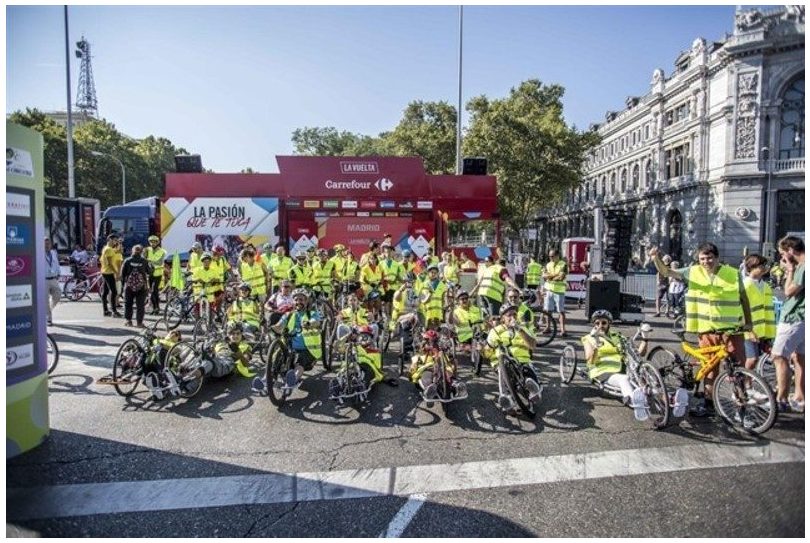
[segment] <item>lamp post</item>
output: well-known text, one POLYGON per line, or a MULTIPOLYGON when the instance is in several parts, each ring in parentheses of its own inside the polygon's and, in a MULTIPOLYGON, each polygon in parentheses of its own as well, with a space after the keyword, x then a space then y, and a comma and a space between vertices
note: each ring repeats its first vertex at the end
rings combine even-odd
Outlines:
POLYGON ((769 148, 765 146, 761 148, 761 154, 767 170, 767 186, 765 194, 765 200, 763 208, 763 233, 762 252, 763 256, 770 258, 773 249, 773 245, 771 240, 770 217, 769 210, 771 206, 771 199, 772 160, 769 148))
POLYGON ((458 104, 456 130, 456 174, 461 176, 462 170, 462 160, 461 153, 462 135, 461 131, 462 113, 462 79, 463 25, 463 6, 459 6, 459 49, 458 72, 458 104))
POLYGON ((117 158, 109 154, 96 151, 91 151, 91 154, 95 156, 102 157, 102 156, 107 157, 113 160, 118 163, 121 168, 122 176, 122 203, 126 205, 126 179, 125 168, 122 162, 117 158))

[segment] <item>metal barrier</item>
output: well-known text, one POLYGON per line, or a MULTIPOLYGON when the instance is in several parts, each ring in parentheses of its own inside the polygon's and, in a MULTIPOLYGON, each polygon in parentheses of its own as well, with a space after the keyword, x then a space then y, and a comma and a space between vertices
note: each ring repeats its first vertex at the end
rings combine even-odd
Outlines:
POLYGON ((657 293, 657 274, 628 274, 620 283, 620 291, 624 293, 634 294, 643 297, 645 301, 655 301, 657 293))

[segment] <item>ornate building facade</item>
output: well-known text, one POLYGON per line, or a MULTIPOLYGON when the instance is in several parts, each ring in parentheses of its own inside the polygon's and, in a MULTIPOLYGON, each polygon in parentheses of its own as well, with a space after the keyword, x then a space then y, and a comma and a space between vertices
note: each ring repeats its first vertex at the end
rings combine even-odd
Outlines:
POLYGON ((804 232, 805 135, 804 130, 804 6, 789 6, 736 12, 733 32, 722 42, 708 43, 700 37, 676 58, 674 72, 667 77, 661 68, 654 71, 647 95, 627 98, 624 110, 606 113, 606 122, 595 126, 603 141, 587 156, 584 180, 558 206, 540 211, 537 222, 540 249, 545 250, 567 237, 594 236, 594 208, 625 210, 633 215, 632 254, 643 259, 646 249, 654 244, 682 262, 689 262, 699 242, 714 241, 726 261, 739 262, 745 248, 752 252, 768 252, 773 243, 788 232, 804 232))

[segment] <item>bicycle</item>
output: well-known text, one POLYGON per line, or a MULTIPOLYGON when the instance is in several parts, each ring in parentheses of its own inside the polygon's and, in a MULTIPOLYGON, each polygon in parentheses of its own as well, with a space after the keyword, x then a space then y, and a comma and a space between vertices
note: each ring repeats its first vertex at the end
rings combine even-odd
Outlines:
POLYGON ((424 327, 420 317, 414 314, 412 320, 404 324, 398 324, 399 330, 399 371, 400 375, 404 375, 406 366, 410 361, 411 356, 416 352, 420 351, 422 347, 422 333, 424 327))
POLYGON ((283 406, 287 398, 295 388, 288 387, 286 381, 286 375, 288 371, 295 369, 295 363, 296 357, 289 347, 289 340, 292 336, 286 331, 273 340, 268 348, 267 355, 267 363, 265 367, 265 382, 270 401, 279 408, 283 406))
POLYGON ((62 290, 63 296, 71 301, 78 301, 89 296, 90 291, 101 292, 104 282, 101 272, 99 271, 81 278, 73 277, 64 283, 62 290))
POLYGON ((715 380, 713 394, 714 408, 726 424, 753 434, 762 434, 772 427, 777 417, 777 407, 774 393, 765 379, 753 371, 737 366, 724 345, 728 334, 723 332, 723 341, 721 345, 703 347, 694 347, 686 341, 684 332, 677 332, 685 357, 658 345, 648 353, 648 360, 658 367, 670 387, 680 386, 695 395, 700 384, 711 371, 720 370, 715 380))
POLYGON ((432 407, 432 402, 439 402, 442 406, 443 411, 448 414, 449 404, 455 401, 466 399, 469 396, 465 386, 460 394, 454 393, 452 384, 457 372, 455 366, 452 362, 452 356, 448 355, 448 351, 451 346, 446 337, 441 340, 441 335, 435 347, 427 345, 422 350, 423 353, 431 356, 432 360, 432 376, 431 383, 436 386, 436 397, 427 398, 423 390, 420 394, 421 398, 426 402, 428 407, 432 407))
MULTIPOLYGON (((670 397, 661 374, 657 368, 649 361, 645 361, 637 351, 634 345, 639 338, 646 341, 646 334, 652 331, 652 327, 647 323, 641 323, 631 340, 621 336, 621 349, 626 357, 627 375, 634 389, 641 388, 646 398, 653 424, 656 429, 662 429, 668 425, 670 417, 670 397)), ((587 380, 599 390, 613 397, 622 398, 621 388, 596 380, 591 380, 588 376, 587 368, 578 369, 577 349, 569 342, 564 348, 559 363, 559 372, 563 383, 570 384, 576 374, 587 380)))
POLYGON ((190 342, 181 341, 171 347, 166 356, 165 365, 174 377, 179 386, 179 395, 184 398, 191 398, 201 390, 205 378, 202 372, 203 361, 213 360, 216 344, 226 338, 221 330, 190 342))
POLYGON ((359 336, 357 330, 345 324, 340 324, 337 328, 334 348, 332 355, 336 361, 340 362, 334 379, 330 384, 330 391, 329 400, 337 400, 339 404, 343 404, 345 400, 352 399, 356 404, 366 401, 375 381, 373 377, 377 372, 368 361, 359 359, 358 350, 358 342, 359 336), (367 381, 367 376, 372 378, 367 381))
POLYGON ((529 307, 533 313, 534 317, 534 333, 536 341, 536 347, 542 347, 551 343, 555 338, 557 334, 557 322, 552 313, 545 310, 538 300, 535 289, 524 289, 521 294, 522 300, 527 303, 532 303, 529 307))
POLYGON ((50 375, 55 370, 58 363, 60 354, 59 351, 58 346, 54 338, 50 333, 46 333, 47 368, 47 374, 50 375))
POLYGON ((538 376, 531 364, 520 363, 509 351, 504 345, 498 345, 497 350, 499 361, 499 366, 503 368, 498 370, 505 372, 504 381, 507 385, 511 396, 513 397, 523 413, 530 419, 534 419, 537 414, 537 405, 540 400, 540 396, 533 399, 530 398, 530 392, 526 385, 526 380, 531 377, 540 387, 540 381, 538 376))

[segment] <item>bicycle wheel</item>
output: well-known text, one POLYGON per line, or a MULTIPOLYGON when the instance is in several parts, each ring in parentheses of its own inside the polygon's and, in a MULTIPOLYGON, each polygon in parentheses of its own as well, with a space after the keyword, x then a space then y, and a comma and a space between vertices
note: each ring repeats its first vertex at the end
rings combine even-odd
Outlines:
POLYGON ((770 353, 763 353, 759 358, 755 369, 756 373, 762 377, 770 387, 771 389, 775 391, 777 386, 776 369, 771 356, 770 353))
POLYGON ((537 413, 534 404, 529 400, 527 391, 524 385, 525 379, 521 374, 523 370, 517 362, 504 358, 501 363, 505 364, 504 368, 506 371, 508 386, 513 397, 523 413, 530 419, 534 419, 537 413))
POLYGON ((164 318, 170 331, 177 328, 185 317, 185 302, 183 296, 179 296, 173 298, 166 303, 164 309, 164 318))
POLYGON ((570 383, 575 375, 577 367, 577 355, 575 347, 570 344, 566 344, 560 357, 559 364, 559 371, 561 379, 563 383, 570 383))
POLYGON ((557 331, 557 323, 552 314, 549 312, 543 310, 537 312, 535 315, 535 325, 537 342, 536 346, 540 347, 548 345, 556 337, 557 331))
POLYGON ((204 340, 209 335, 214 332, 206 319, 198 319, 195 323, 193 328, 192 335, 192 340, 194 343, 198 343, 204 340))
POLYGON ((332 365, 331 339, 333 327, 333 321, 331 320, 324 320, 321 332, 321 346, 322 352, 321 361, 323 366, 326 371, 331 371, 332 365))
POLYGON ((63 285, 63 295, 71 301, 78 301, 87 295, 88 285, 86 280, 76 280, 75 278, 71 278, 63 285))
POLYGON ((58 346, 55 341, 51 334, 46 334, 47 362, 48 366, 47 373, 50 375, 55 369, 58 363, 59 359, 59 351, 58 346))
POLYGON ((653 424, 657 430, 668 426, 670 416, 669 399, 669 394, 662 377, 659 371, 650 362, 643 362, 639 367, 638 371, 639 385, 644 389, 653 424))
POLYGON ((204 377, 201 372, 198 372, 200 365, 200 355, 195 350, 191 343, 187 342, 178 342, 169 349, 166 356, 165 364, 175 376, 180 389, 180 395, 184 398, 190 398, 197 394, 202 388, 204 377))
POLYGON ((278 339, 273 342, 268 350, 268 361, 265 372, 265 380, 270 401, 276 406, 281 407, 284 403, 287 396, 282 388, 285 384, 285 378, 288 367, 289 352, 281 340, 278 339))
POLYGON ((752 434, 762 434, 771 428, 777 418, 777 406, 773 390, 763 378, 754 372, 743 368, 734 367, 731 374, 725 369, 714 382, 714 405, 716 411, 726 423, 736 428, 752 434))
POLYGON ((122 396, 129 396, 133 394, 143 376, 143 370, 146 357, 146 353, 140 343, 135 339, 130 338, 122 344, 117 353, 114 362, 112 371, 114 387, 117 393, 122 396))
POLYGON ((684 375, 680 357, 672 351, 661 346, 655 346, 647 355, 647 361, 659 371, 666 387, 670 392, 674 392, 678 388, 687 388, 686 376, 684 375))

